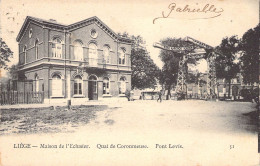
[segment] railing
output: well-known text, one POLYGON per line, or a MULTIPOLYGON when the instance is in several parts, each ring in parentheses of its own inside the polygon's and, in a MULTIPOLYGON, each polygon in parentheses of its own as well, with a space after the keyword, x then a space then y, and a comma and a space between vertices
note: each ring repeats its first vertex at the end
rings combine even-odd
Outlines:
POLYGON ((0 101, 1 105, 5 105, 20 104, 28 104, 43 103, 44 99, 44 92, 23 92, 12 91, 8 92, 1 92, 0 95, 0 101))
POLYGON ((87 61, 87 66, 92 67, 102 67, 100 66, 105 67, 103 65, 107 64, 105 63, 107 62, 103 59, 88 58, 85 58, 86 63, 87 61))

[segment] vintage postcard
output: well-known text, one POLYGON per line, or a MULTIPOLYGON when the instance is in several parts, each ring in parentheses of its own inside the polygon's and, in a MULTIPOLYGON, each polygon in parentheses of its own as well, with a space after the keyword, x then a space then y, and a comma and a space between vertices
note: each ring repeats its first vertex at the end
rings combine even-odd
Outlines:
POLYGON ((0 166, 122 166, 259 166, 258 128, 259 88, 259 0, 134 0, 130 1, 116 0, 36 0, 0 0, 0 40, 1 44, 0 71, 0 166))

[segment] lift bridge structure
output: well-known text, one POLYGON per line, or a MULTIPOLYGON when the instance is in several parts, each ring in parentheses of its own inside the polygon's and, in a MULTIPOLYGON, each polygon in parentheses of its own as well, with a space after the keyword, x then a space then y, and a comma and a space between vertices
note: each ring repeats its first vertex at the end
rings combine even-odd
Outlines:
POLYGON ((216 64, 215 60, 218 55, 222 55, 220 51, 216 49, 215 49, 211 46, 190 37, 186 37, 185 36, 184 41, 188 43, 189 46, 175 46, 171 47, 160 43, 154 43, 153 46, 160 49, 171 51, 175 53, 177 53, 181 55, 179 62, 178 74, 177 81, 176 89, 176 93, 180 93, 185 94, 186 97, 187 95, 187 86, 186 82, 187 68, 187 63, 188 59, 206 59, 207 63, 208 72, 207 73, 207 98, 208 98, 212 99, 217 97, 217 89, 216 68, 216 64))

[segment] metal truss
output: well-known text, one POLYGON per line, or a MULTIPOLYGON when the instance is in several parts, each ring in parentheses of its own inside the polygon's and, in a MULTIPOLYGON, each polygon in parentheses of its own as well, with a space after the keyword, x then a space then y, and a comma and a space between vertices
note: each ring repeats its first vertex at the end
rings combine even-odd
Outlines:
POLYGON ((212 99, 212 98, 216 98, 217 96, 217 86, 216 71, 216 67, 215 63, 216 55, 214 52, 210 52, 207 60, 208 66, 207 83, 207 93, 208 97, 212 99))
POLYGON ((187 94, 185 93, 187 93, 186 80, 186 64, 187 66, 186 61, 188 60, 188 56, 186 55, 185 55, 181 57, 179 63, 178 75, 177 80, 176 92, 181 93, 187 94))
POLYGON ((156 43, 153 45, 154 47, 179 53, 185 54, 181 57, 180 57, 178 73, 176 89, 177 94, 178 93, 183 93, 187 95, 187 86, 186 81, 187 69, 186 71, 187 65, 187 60, 191 58, 200 59, 204 58, 206 53, 209 52, 206 60, 207 60, 208 65, 207 84, 207 97, 212 99, 213 98, 217 97, 217 86, 216 73, 216 69, 215 60, 217 55, 221 54, 218 50, 214 50, 214 48, 204 43, 189 37, 186 37, 184 41, 192 43, 196 46, 180 47, 171 47, 163 45, 159 44, 161 43, 156 43), (205 52, 196 52, 196 48, 203 48, 205 52))

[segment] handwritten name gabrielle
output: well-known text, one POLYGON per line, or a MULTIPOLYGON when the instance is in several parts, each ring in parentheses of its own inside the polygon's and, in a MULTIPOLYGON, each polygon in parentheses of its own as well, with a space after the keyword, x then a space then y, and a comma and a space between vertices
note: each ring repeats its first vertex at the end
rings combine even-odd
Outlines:
POLYGON ((212 18, 219 17, 224 10, 221 8, 217 8, 213 5, 207 4, 201 7, 192 8, 188 5, 186 5, 183 7, 179 7, 175 4, 177 3, 170 3, 168 7, 169 11, 165 14, 164 10, 162 13, 162 16, 153 19, 153 24, 154 24, 156 20, 163 18, 174 18, 170 16, 172 16, 174 12, 181 13, 191 13, 189 14, 201 13, 205 14, 205 17, 192 18, 195 19, 208 19, 212 18), (214 14, 213 16, 211 15, 209 15, 209 13, 214 14))

